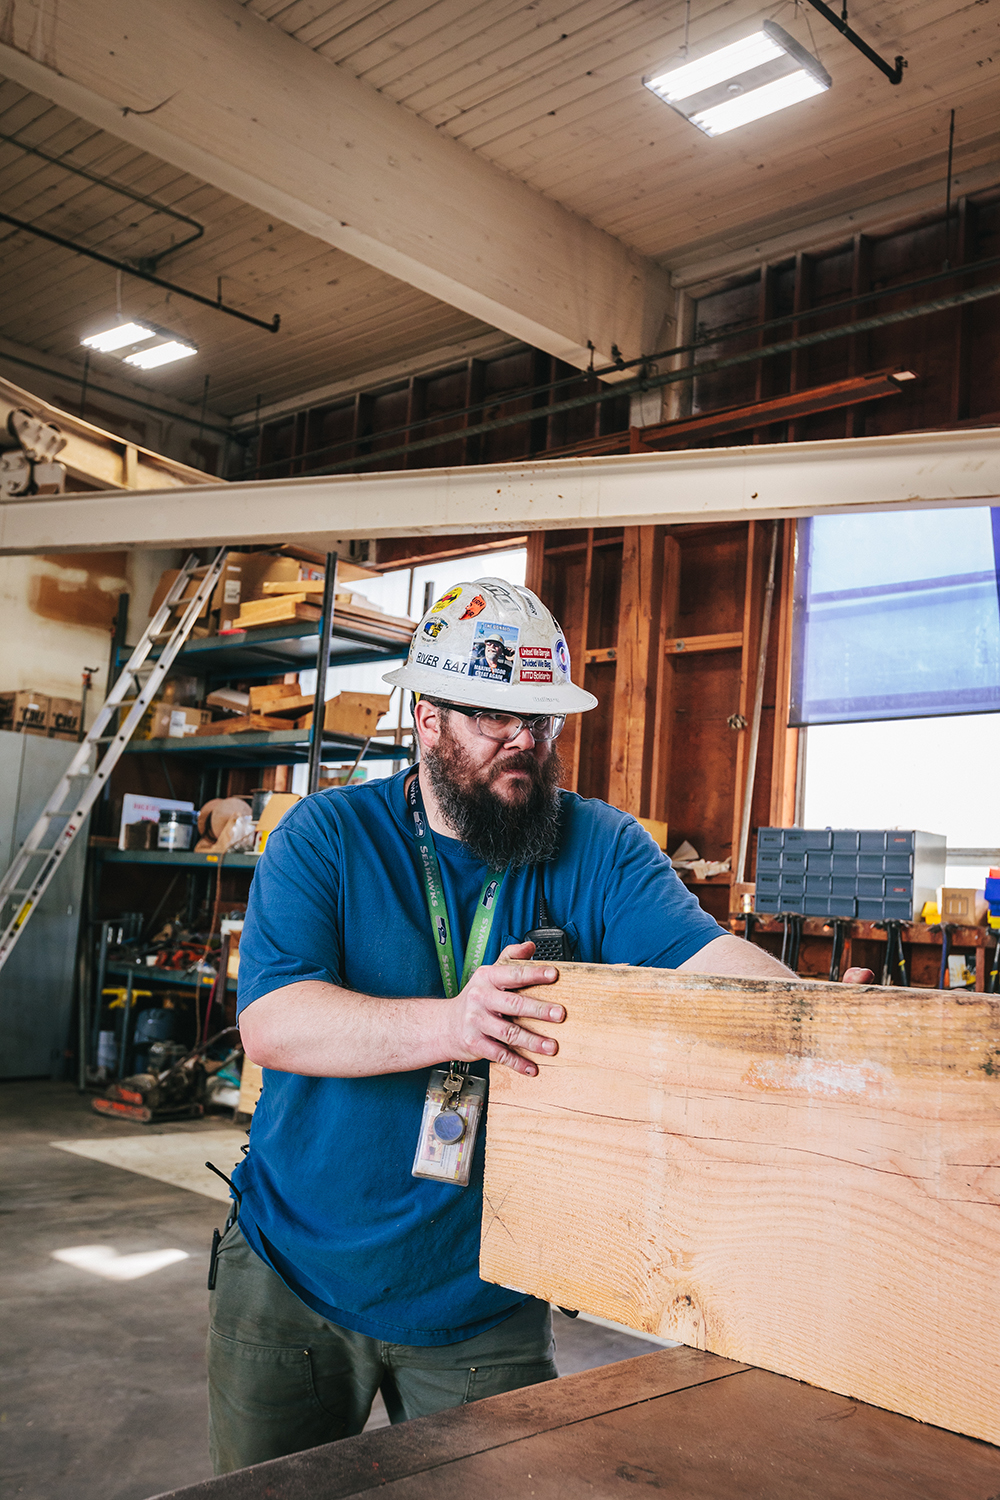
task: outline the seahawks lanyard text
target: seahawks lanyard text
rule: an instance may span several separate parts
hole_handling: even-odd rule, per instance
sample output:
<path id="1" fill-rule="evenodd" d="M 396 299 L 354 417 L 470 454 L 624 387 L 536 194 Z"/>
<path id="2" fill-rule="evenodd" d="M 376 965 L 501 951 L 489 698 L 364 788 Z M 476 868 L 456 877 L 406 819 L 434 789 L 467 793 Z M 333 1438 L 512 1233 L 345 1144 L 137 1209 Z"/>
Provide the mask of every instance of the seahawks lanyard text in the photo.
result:
<path id="1" fill-rule="evenodd" d="M 460 977 L 457 967 L 440 868 L 433 837 L 423 805 L 418 776 L 414 775 L 407 786 L 406 793 L 415 829 L 433 937 L 445 993 L 448 998 L 454 998 L 468 981 L 472 974 L 482 963 L 490 936 L 505 871 L 488 871 L 479 895 Z"/>

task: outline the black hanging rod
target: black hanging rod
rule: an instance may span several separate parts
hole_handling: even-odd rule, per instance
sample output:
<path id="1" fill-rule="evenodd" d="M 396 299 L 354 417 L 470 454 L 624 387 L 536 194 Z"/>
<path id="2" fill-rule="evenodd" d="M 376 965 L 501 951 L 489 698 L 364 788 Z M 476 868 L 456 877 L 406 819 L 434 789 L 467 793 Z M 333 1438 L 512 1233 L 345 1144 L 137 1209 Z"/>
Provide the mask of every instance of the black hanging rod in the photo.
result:
<path id="1" fill-rule="evenodd" d="M 117 270 L 152 284 L 214 310 L 225 313 L 274 334 L 280 327 L 280 315 L 276 313 L 270 323 L 222 303 L 221 294 L 215 300 L 167 281 L 126 262 L 111 257 L 5 213 L 0 212 L 0 220 L 16 228 Z"/>
<path id="2" fill-rule="evenodd" d="M 903 71 L 907 66 L 906 61 L 901 55 L 897 55 L 892 66 L 870 47 L 847 23 L 847 2 L 843 0 L 843 8 L 840 16 L 822 0 L 807 0 L 811 5 L 853 45 L 888 78 L 891 84 L 899 85 L 902 80 Z"/>

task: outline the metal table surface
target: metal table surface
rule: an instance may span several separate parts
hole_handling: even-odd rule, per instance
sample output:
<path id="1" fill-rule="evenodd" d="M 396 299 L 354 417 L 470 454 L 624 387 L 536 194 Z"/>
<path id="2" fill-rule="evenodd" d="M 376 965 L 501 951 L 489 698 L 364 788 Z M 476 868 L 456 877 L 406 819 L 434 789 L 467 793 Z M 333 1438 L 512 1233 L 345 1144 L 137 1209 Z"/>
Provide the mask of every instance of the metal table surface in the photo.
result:
<path id="1" fill-rule="evenodd" d="M 533 1496 L 537 1500 L 633 1500 L 648 1490 L 686 1500 L 999 1500 L 1000 1449 L 772 1374 L 686 1347 L 645 1355 L 265 1463 L 170 1493 L 170 1500 L 336 1500 L 378 1491 L 393 1500 L 495 1500 Z"/>

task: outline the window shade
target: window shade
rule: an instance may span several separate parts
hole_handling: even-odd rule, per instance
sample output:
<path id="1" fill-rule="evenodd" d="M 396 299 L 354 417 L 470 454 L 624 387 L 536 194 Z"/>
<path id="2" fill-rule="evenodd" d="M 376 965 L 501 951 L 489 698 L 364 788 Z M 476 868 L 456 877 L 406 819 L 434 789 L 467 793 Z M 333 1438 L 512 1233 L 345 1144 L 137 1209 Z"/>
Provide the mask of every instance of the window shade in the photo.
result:
<path id="1" fill-rule="evenodd" d="M 976 508 L 812 517 L 799 523 L 797 531 L 791 725 L 1000 712 L 1000 509 Z"/>

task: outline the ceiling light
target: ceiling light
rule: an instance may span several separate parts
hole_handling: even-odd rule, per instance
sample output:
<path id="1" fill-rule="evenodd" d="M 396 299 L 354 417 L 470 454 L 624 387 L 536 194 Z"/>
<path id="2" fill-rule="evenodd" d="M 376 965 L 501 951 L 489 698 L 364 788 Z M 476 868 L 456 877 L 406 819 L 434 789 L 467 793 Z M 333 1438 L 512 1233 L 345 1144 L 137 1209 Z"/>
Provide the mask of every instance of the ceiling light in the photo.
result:
<path id="1" fill-rule="evenodd" d="M 129 345 L 141 343 L 155 336 L 156 330 L 146 325 L 132 321 L 124 323 L 119 323 L 104 331 L 81 340 L 83 346 L 103 353 L 112 352 Z"/>
<path id="2" fill-rule="evenodd" d="M 194 355 L 199 351 L 193 346 L 173 339 L 148 349 L 138 351 L 126 357 L 124 362 L 140 369 L 149 370 Z"/>
<path id="3" fill-rule="evenodd" d="M 760 31 L 681 66 L 643 80 L 645 86 L 708 136 L 717 136 L 829 89 L 833 81 L 819 62 L 779 26 L 766 19 Z"/>

